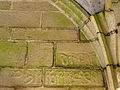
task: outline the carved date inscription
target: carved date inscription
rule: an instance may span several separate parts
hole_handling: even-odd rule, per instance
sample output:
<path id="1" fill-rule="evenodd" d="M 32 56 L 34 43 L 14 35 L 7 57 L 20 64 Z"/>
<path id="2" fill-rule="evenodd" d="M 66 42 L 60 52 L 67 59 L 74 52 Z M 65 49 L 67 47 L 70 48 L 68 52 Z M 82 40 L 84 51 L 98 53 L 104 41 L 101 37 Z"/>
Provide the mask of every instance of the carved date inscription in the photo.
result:
<path id="1" fill-rule="evenodd" d="M 8 69 L 10 70 L 2 70 L 0 73 L 0 85 L 5 86 L 41 86 L 42 72 L 42 70 L 41 69 L 37 70 L 32 69 L 34 70 L 32 70 L 28 69 L 30 70 L 26 69 L 28 70 L 18 69 L 20 70 L 16 69 L 18 70 Z"/>
<path id="2" fill-rule="evenodd" d="M 85 67 L 94 66 L 99 66 L 100 65 L 99 62 L 96 61 L 98 61 L 96 57 L 96 54 L 93 52 L 83 52 L 81 53 L 58 53 L 57 56 L 57 63 L 55 63 L 59 66 L 87 66 Z"/>
<path id="3" fill-rule="evenodd" d="M 103 86 L 103 84 L 102 73 L 98 70 L 99 71 L 95 70 L 86 70 L 70 69 L 46 69 L 45 72 L 45 85 L 48 86 L 85 86 L 89 85 L 94 86 Z"/>

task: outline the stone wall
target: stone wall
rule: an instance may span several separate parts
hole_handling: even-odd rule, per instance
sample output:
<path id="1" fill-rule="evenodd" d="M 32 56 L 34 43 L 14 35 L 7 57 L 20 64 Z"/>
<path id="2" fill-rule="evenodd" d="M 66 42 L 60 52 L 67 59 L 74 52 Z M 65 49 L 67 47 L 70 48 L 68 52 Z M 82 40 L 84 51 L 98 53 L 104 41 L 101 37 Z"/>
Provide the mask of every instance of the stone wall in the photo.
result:
<path id="1" fill-rule="evenodd" d="M 57 1 L 55 0 L 50 1 L 48 0 L 9 0 L 3 1 L 5 0 L 0 0 L 0 90 L 105 90 L 106 84 L 104 77 L 104 73 L 99 62 L 98 58 L 93 48 L 90 43 L 76 27 L 75 23 L 66 15 L 51 1 Z M 62 3 L 58 3 L 62 7 L 66 6 Z M 81 24 L 82 27 L 82 23 Z"/>

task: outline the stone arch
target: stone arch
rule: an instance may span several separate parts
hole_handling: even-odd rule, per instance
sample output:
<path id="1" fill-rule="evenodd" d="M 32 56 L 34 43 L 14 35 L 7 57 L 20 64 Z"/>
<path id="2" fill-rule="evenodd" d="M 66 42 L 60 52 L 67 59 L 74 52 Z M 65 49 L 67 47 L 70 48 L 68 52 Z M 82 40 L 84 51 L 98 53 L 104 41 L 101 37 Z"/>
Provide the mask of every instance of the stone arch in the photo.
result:
<path id="1" fill-rule="evenodd" d="M 97 54 L 99 58 L 99 60 L 101 64 L 101 66 L 106 68 L 106 71 L 104 71 L 108 74 L 106 76 L 108 84 L 108 88 L 111 90 L 115 90 L 116 86 L 117 88 L 116 74 L 113 73 L 116 71 L 112 69 L 114 68 L 108 65 L 112 65 L 115 66 L 119 64 L 119 56 L 120 55 L 116 54 L 120 52 L 117 52 L 117 46 L 119 50 L 119 44 L 116 43 L 119 42 L 115 39 L 117 39 L 117 35 L 107 35 L 112 37 L 108 37 L 104 36 L 107 32 L 109 34 L 112 30 L 114 33 L 115 29 L 117 33 L 116 22 L 116 20 L 118 24 L 119 18 L 115 19 L 117 17 L 115 16 L 119 17 L 118 14 L 116 16 L 115 15 L 114 13 L 117 13 L 119 12 L 119 5 L 117 6 L 117 10 L 114 11 L 110 10 L 107 10 L 107 6 L 110 9 L 110 5 L 109 4 L 112 4 L 112 0 L 111 2 L 108 0 L 108 3 L 106 1 L 106 6 L 105 6 L 106 11 L 104 11 L 95 15 L 91 16 L 88 15 L 88 18 L 84 12 L 83 14 L 84 9 L 83 11 L 79 6 L 79 10 L 76 4 L 73 0 L 56 0 L 55 4 L 63 10 L 65 14 L 66 14 L 75 22 L 77 27 L 80 27 L 79 31 L 80 30 L 87 39 L 88 40 L 95 40 L 97 41 L 91 42 L 91 43 L 94 48 L 94 49 Z M 98 37 L 99 41 L 98 42 L 95 38 L 96 37 Z M 86 21 L 86 20 L 88 20 L 87 24 Z M 81 29 L 80 25 L 81 26 L 83 27 Z M 104 35 L 103 35 L 103 31 L 104 32 Z M 72 6 L 74 7 L 69 7 Z"/>
<path id="2" fill-rule="evenodd" d="M 52 0 L 53 5 L 59 8 L 59 10 L 63 12 L 63 14 L 69 18 L 75 25 L 76 27 L 83 36 L 83 37 L 87 38 L 82 40 L 85 41 L 83 40 L 92 41 L 90 42 L 97 55 L 99 59 L 99 63 L 100 62 L 102 67 L 106 66 L 105 65 L 104 58 L 103 58 L 104 56 L 101 50 L 101 46 L 100 45 L 98 40 L 97 42 L 96 28 L 98 27 L 94 25 L 96 25 L 96 21 L 94 20 L 94 16 L 91 16 L 81 7 L 73 0 Z"/>

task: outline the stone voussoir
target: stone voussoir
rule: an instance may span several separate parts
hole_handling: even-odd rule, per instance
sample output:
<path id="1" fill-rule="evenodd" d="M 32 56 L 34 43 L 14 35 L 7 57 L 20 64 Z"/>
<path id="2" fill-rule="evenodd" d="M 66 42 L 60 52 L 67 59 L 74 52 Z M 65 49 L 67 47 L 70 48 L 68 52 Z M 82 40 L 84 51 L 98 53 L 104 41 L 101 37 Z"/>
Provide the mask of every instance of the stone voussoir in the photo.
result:
<path id="1" fill-rule="evenodd" d="M 28 1 L 13 1 L 13 5 L 12 10 L 16 10 L 25 11 L 58 11 L 58 9 L 50 3 L 49 4 L 50 0 L 40 0 L 36 1 L 38 0 L 34 1 L 36 0 L 32 1 L 30 0 Z"/>
<path id="2" fill-rule="evenodd" d="M 6 66 L 15 67 L 22 67 L 24 65 L 26 50 L 26 43 L 22 42 L 17 43 L 7 42 L 0 42 L 0 66 L 3 67 L 8 67 Z"/>

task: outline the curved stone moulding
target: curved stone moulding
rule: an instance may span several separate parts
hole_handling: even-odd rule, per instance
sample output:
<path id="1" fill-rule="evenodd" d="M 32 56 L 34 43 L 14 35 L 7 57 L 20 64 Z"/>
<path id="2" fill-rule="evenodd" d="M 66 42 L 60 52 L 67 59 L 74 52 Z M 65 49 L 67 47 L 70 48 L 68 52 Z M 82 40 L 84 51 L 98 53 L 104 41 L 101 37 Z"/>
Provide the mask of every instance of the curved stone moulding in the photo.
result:
<path id="1" fill-rule="evenodd" d="M 74 0 L 81 5 L 88 13 L 92 15 L 100 12 L 104 10 L 105 1 L 103 0 Z"/>

